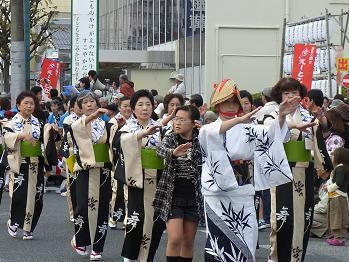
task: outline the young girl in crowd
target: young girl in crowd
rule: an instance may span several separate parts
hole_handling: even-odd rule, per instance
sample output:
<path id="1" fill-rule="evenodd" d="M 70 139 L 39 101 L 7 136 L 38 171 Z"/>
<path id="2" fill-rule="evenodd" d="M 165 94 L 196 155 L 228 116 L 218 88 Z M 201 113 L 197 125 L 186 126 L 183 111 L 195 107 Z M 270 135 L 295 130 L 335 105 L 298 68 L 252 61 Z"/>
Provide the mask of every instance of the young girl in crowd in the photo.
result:
<path id="1" fill-rule="evenodd" d="M 333 158 L 333 163 L 335 167 L 332 173 L 331 178 L 332 182 L 327 188 L 329 199 L 328 211 L 329 225 L 332 235 L 331 237 L 327 239 L 327 243 L 331 245 L 338 246 L 344 246 L 347 233 L 347 229 L 349 228 L 348 196 L 349 174 L 349 150 L 344 148 L 338 148 L 334 151 Z"/>
<path id="2" fill-rule="evenodd" d="M 178 107 L 173 121 L 174 125 L 173 132 L 168 133 L 164 138 L 161 145 L 157 148 L 157 153 L 161 158 L 165 159 L 166 164 L 164 172 L 160 180 L 158 185 L 154 203 L 155 215 L 167 223 L 168 240 L 166 252 L 167 261 L 192 261 L 193 255 L 193 248 L 195 236 L 197 230 L 198 222 L 203 220 L 203 200 L 201 192 L 201 183 L 200 183 L 202 159 L 200 145 L 198 139 L 198 133 L 195 122 L 200 119 L 200 113 L 196 107 L 190 105 Z"/>

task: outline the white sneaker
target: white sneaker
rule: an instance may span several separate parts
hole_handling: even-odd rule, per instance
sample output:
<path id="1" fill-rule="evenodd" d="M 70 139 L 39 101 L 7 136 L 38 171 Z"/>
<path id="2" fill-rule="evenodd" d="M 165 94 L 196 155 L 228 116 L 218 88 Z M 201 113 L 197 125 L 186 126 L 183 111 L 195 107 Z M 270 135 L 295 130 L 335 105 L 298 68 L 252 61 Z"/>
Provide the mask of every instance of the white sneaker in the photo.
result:
<path id="1" fill-rule="evenodd" d="M 10 224 L 11 222 L 9 219 L 7 223 L 8 229 L 8 233 L 11 237 L 15 238 L 17 235 L 17 230 L 18 230 L 17 226 L 13 225 L 15 226 L 11 226 Z"/>
<path id="2" fill-rule="evenodd" d="M 102 253 L 98 252 L 96 252 L 92 250 L 91 254 L 90 255 L 90 261 L 98 261 L 102 259 Z"/>
<path id="3" fill-rule="evenodd" d="M 109 228 L 114 229 L 118 228 L 117 227 L 116 222 L 115 224 L 110 221 L 108 223 Z"/>
<path id="4" fill-rule="evenodd" d="M 23 240 L 32 240 L 33 238 L 33 233 L 31 232 L 23 232 Z"/>

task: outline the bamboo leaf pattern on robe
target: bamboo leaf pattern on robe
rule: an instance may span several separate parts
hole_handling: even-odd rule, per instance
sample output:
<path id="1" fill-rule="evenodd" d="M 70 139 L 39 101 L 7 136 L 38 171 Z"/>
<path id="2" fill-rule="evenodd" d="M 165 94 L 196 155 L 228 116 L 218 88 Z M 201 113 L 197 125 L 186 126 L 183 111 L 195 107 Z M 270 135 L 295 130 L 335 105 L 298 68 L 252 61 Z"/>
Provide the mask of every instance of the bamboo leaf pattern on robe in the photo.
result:
<path id="1" fill-rule="evenodd" d="M 223 175 L 222 173 L 218 171 L 219 165 L 219 160 L 215 161 L 214 162 L 213 157 L 211 153 L 210 158 L 208 161 L 209 165 L 208 164 L 209 170 L 208 175 L 212 178 L 204 182 L 207 183 L 209 183 L 209 188 L 216 184 L 219 189 L 223 191 L 225 191 L 225 190 L 221 188 L 217 182 L 216 177 L 216 175 Z"/>
<path id="2" fill-rule="evenodd" d="M 259 158 L 260 157 L 264 155 L 268 158 L 264 167 L 264 174 L 270 176 L 274 172 L 278 172 L 284 176 L 291 180 L 283 171 L 281 167 L 284 161 L 284 159 L 277 161 L 276 157 L 272 154 L 270 149 L 272 146 L 274 142 L 270 138 L 267 131 L 263 130 L 261 135 L 259 137 L 257 131 L 251 126 L 246 126 L 245 128 L 246 132 L 245 134 L 247 137 L 247 141 L 248 143 L 252 143 L 252 142 L 256 143 L 256 147 L 255 151 L 260 153 L 259 154 Z"/>
<path id="3" fill-rule="evenodd" d="M 244 232 L 245 228 L 252 228 L 249 224 L 249 218 L 251 214 L 252 213 L 249 213 L 245 214 L 244 207 L 243 205 L 242 209 L 238 212 L 235 212 L 231 203 L 232 202 L 229 202 L 229 206 L 227 207 L 221 202 L 220 201 L 223 212 L 222 213 L 222 219 L 226 222 L 228 226 L 236 235 L 240 236 L 241 240 L 246 244 L 245 240 L 244 239 Z"/>

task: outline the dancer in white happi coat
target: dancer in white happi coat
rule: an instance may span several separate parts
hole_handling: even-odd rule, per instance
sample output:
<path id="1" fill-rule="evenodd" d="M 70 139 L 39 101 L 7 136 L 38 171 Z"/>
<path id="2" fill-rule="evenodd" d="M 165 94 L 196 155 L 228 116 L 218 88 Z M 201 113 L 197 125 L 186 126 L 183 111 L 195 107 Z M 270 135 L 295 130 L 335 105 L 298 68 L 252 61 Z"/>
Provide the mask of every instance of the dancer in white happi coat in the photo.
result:
<path id="1" fill-rule="evenodd" d="M 258 109 L 241 117 L 238 116 L 241 111 L 241 106 L 239 92 L 233 80 L 223 80 L 215 89 L 211 98 L 211 106 L 215 107 L 219 114 L 219 119 L 213 123 L 203 126 L 200 131 L 199 138 L 201 144 L 203 157 L 202 178 L 202 190 L 205 202 L 205 211 L 208 233 L 208 237 L 205 250 L 205 261 L 238 261 L 251 262 L 255 261 L 255 250 L 257 241 L 258 229 L 254 204 L 254 198 L 255 190 L 261 190 L 292 181 L 292 176 L 283 147 L 283 141 L 289 129 L 285 123 L 285 116 L 298 105 L 300 97 L 289 99 L 280 105 L 280 114 L 269 127 L 248 123 L 251 117 Z M 254 160 L 254 170 L 258 170 L 254 178 L 254 185 L 251 184 L 252 179 L 235 168 L 235 163 L 243 160 Z"/>

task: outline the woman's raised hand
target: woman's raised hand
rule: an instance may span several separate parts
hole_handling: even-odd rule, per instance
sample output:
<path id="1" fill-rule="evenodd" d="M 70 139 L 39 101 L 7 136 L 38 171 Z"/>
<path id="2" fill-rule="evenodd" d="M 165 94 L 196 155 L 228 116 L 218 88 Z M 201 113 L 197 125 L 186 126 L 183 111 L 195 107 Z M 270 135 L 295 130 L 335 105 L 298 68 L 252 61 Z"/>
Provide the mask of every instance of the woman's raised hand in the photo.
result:
<path id="1" fill-rule="evenodd" d="M 178 147 L 173 150 L 172 154 L 174 157 L 178 157 L 185 156 L 188 152 L 188 150 L 192 147 L 192 143 L 188 142 L 189 143 L 182 144 L 178 146 Z"/>

